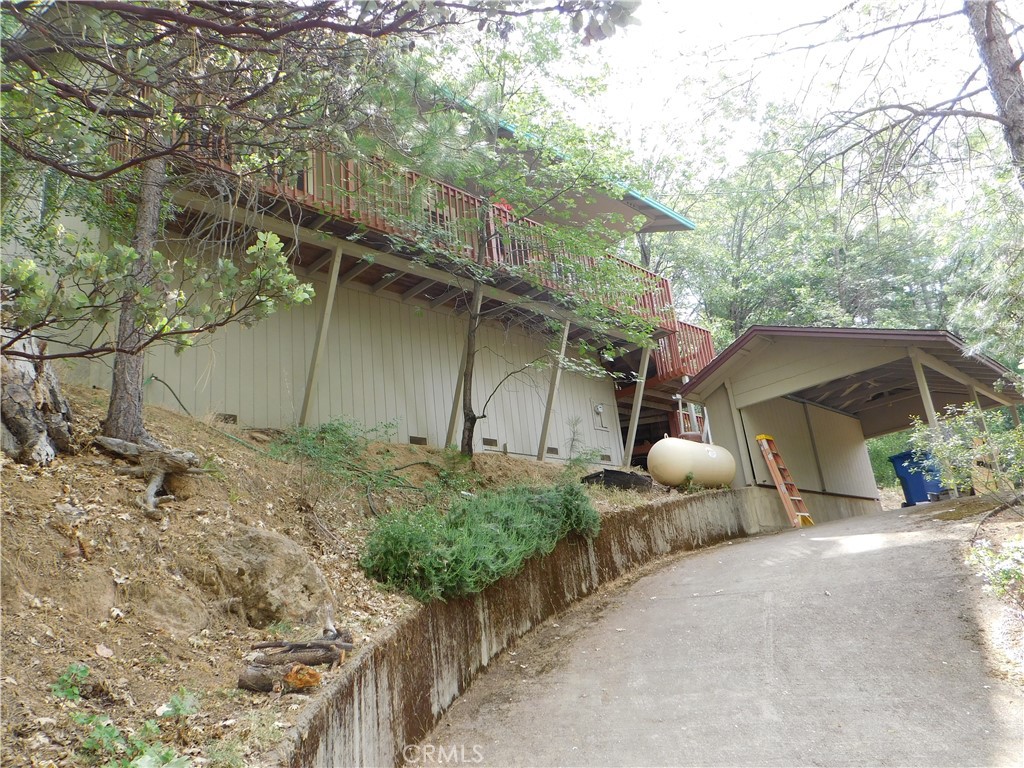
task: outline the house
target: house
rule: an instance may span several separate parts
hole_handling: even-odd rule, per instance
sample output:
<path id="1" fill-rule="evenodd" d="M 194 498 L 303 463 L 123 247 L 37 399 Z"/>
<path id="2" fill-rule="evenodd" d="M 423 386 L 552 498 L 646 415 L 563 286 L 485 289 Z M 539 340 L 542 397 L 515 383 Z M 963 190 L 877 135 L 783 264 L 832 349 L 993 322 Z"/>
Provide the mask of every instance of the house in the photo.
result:
<path id="1" fill-rule="evenodd" d="M 213 220 L 231 228 L 274 232 L 293 247 L 294 270 L 317 287 L 314 304 L 281 311 L 251 328 L 228 326 L 180 355 L 161 344 L 148 348 L 145 401 L 253 426 L 317 425 L 343 416 L 371 427 L 384 424 L 394 441 L 439 446 L 457 443 L 461 420 L 461 385 L 468 310 L 475 284 L 466 263 L 479 262 L 487 267 L 481 310 L 485 318 L 474 377 L 474 409 L 487 415 L 477 426 L 475 449 L 561 460 L 586 451 L 608 465 L 621 465 L 636 431 L 680 432 L 680 411 L 671 396 L 713 356 L 709 332 L 676 320 L 668 281 L 642 268 L 604 253 L 576 253 L 551 239 L 544 220 L 515 216 L 507 204 L 380 162 L 356 162 L 317 152 L 294 178 L 266 181 L 243 208 L 200 190 L 178 191 L 173 200 L 181 212 L 173 226 L 182 233 Z M 628 342 L 612 324 L 577 316 L 564 291 L 575 270 L 595 267 L 600 259 L 614 259 L 641 291 L 633 306 L 608 306 L 609 317 L 633 312 L 654 322 L 653 350 Z M 687 230 L 694 226 L 684 217 L 634 191 L 622 189 L 621 197 L 595 195 L 571 201 L 578 219 L 638 223 L 642 231 Z M 619 346 L 600 377 L 582 375 L 575 365 L 551 366 L 551 347 L 565 351 L 581 339 L 600 347 L 607 339 Z M 110 383 L 103 361 L 80 366 L 75 375 L 101 387 Z M 159 246 L 173 255 L 179 247 L 174 241 Z M 423 252 L 424 237 L 434 244 L 428 259 Z"/>
<path id="2" fill-rule="evenodd" d="M 962 340 L 947 331 L 753 326 L 682 387 L 682 398 L 705 405 L 714 442 L 728 449 L 738 462 L 733 487 L 775 495 L 773 482 L 755 437 L 760 434 L 771 434 L 814 519 L 818 520 L 870 511 L 878 507 L 878 495 L 864 440 L 908 428 L 914 415 L 930 420 L 947 406 L 975 402 L 982 408 L 1021 405 L 1024 398 L 1010 390 L 1002 391 L 997 382 L 1010 372 L 995 360 L 970 352 Z M 1010 408 L 1014 419 L 1020 422 L 1017 408 Z"/>

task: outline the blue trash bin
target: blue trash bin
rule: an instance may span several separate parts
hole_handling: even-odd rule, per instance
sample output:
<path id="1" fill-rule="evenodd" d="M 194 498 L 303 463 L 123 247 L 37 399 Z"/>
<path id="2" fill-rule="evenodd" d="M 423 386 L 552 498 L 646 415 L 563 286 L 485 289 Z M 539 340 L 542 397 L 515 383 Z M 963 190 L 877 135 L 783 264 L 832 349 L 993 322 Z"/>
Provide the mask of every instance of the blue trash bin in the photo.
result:
<path id="1" fill-rule="evenodd" d="M 908 451 L 892 456 L 888 459 L 893 465 L 896 474 L 900 482 L 906 502 L 903 506 L 912 506 L 919 502 L 929 501 L 929 494 L 939 494 L 943 490 L 941 482 L 937 478 L 938 472 L 929 454 L 924 454 L 922 462 L 917 460 L 913 451 Z"/>

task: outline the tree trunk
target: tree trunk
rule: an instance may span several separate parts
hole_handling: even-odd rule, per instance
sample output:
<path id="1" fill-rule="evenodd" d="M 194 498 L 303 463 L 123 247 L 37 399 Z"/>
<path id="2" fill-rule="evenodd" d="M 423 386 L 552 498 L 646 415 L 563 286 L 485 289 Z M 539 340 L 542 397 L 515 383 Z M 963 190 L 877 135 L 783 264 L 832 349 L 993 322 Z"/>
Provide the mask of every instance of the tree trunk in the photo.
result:
<path id="1" fill-rule="evenodd" d="M 127 292 L 120 300 L 121 304 L 109 407 L 103 426 L 103 435 L 131 442 L 152 445 L 156 443 L 144 428 L 143 415 L 144 331 L 134 311 L 136 292 Z M 152 256 L 160 229 L 160 219 L 166 178 L 167 162 L 166 157 L 159 157 L 143 163 L 133 245 L 139 257 L 132 275 L 137 286 L 152 284 L 155 275 Z"/>
<path id="2" fill-rule="evenodd" d="M 58 452 L 73 452 L 72 417 L 70 407 L 62 393 L 58 379 L 49 362 L 4 356 L 0 362 L 0 412 L 2 416 L 4 451 L 22 463 L 50 464 Z M 29 335 L 12 346 L 15 351 L 39 355 L 45 354 L 45 346 Z"/>
<path id="3" fill-rule="evenodd" d="M 1021 69 L 1021 62 L 1014 54 L 1001 12 L 995 0 L 966 0 L 964 8 L 977 44 L 980 56 L 988 75 L 989 89 L 996 104 L 998 116 L 1003 120 L 1004 137 L 1009 148 L 1019 183 L 1024 187 L 1024 76 Z"/>
<path id="4" fill-rule="evenodd" d="M 466 364 L 463 376 L 463 413 L 464 423 L 460 448 L 462 456 L 472 457 L 475 428 L 478 418 L 473 409 L 472 401 L 473 391 L 473 376 L 477 343 L 476 339 L 481 320 L 481 310 L 483 294 L 483 285 L 481 281 L 476 280 L 474 286 L 469 314 L 466 349 Z"/>

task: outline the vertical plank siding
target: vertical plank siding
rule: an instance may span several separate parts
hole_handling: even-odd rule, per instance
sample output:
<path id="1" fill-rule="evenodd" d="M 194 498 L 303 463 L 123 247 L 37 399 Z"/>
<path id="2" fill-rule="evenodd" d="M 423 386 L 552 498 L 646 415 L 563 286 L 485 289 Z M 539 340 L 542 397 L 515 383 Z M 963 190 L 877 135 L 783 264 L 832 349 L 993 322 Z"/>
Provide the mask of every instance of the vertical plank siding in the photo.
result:
<path id="1" fill-rule="evenodd" d="M 406 443 L 411 436 L 424 437 L 435 447 L 444 441 L 465 335 L 466 317 L 405 303 L 398 299 L 344 287 L 337 293 L 326 350 L 310 413 L 311 425 L 342 417 L 371 426 L 392 422 L 397 426 L 392 439 Z M 175 393 L 194 417 L 208 418 L 221 413 L 236 415 L 241 425 L 285 428 L 297 422 L 318 320 L 324 309 L 320 296 L 311 305 L 280 312 L 253 327 L 227 326 L 179 355 L 166 345 L 156 345 L 147 352 L 145 401 L 180 411 Z M 550 367 L 534 367 L 505 380 L 491 399 L 486 419 L 478 423 L 476 449 L 536 455 Z M 548 444 L 559 449 L 559 459 L 567 456 L 572 433 L 571 421 L 578 419 L 578 444 L 611 456 L 610 465 L 618 464 L 622 457 L 621 437 L 617 423 L 604 430 L 596 428 L 592 404 L 603 401 L 609 414 L 614 411 L 615 394 L 611 379 L 591 379 L 566 371 L 554 411 Z M 508 372 L 545 355 L 548 339 L 488 324 L 482 327 L 474 388 L 474 406 L 477 412 Z M 110 381 L 109 366 L 100 361 L 70 366 L 71 378 L 108 388 Z M 484 436 L 497 442 L 496 448 L 482 446 Z"/>

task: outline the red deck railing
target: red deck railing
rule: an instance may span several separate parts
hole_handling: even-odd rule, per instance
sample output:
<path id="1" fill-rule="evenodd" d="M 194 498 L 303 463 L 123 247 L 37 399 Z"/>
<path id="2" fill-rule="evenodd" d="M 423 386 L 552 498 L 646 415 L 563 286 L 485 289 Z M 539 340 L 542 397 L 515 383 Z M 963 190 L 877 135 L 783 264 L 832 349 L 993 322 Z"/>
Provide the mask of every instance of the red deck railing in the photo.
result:
<path id="1" fill-rule="evenodd" d="M 282 196 L 330 216 L 386 234 L 431 246 L 475 260 L 482 247 L 485 265 L 503 267 L 511 273 L 527 273 L 551 290 L 573 290 L 617 312 L 628 312 L 654 322 L 669 335 L 662 336 L 654 353 L 659 381 L 693 374 L 709 363 L 714 354 L 709 331 L 677 320 L 669 281 L 633 263 L 614 256 L 595 257 L 574 252 L 567 244 L 552 239 L 541 223 L 514 214 L 506 204 L 494 204 L 457 187 L 380 162 L 344 161 L 324 151 L 312 152 L 305 168 L 290 180 L 268 182 L 264 188 L 271 194 Z M 583 281 L 581 273 L 596 270 L 609 261 L 619 268 L 605 286 L 594 288 L 594 281 Z M 222 147 L 208 147 L 204 154 L 226 169 L 231 160 Z"/>

